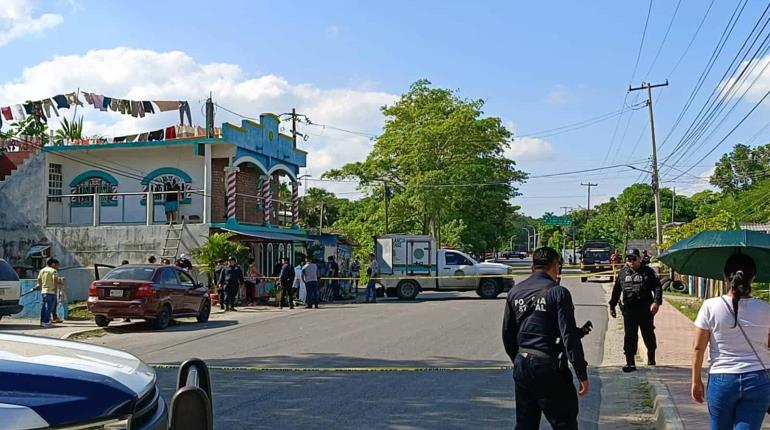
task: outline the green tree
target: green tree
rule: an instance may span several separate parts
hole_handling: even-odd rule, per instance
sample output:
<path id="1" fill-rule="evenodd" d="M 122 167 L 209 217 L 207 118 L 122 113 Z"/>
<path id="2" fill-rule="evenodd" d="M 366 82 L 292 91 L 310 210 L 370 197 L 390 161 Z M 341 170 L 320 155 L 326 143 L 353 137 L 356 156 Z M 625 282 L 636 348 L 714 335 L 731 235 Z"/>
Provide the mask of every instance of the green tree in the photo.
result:
<path id="1" fill-rule="evenodd" d="M 338 179 L 357 178 L 362 189 L 382 202 L 384 183 L 393 190 L 389 208 L 390 231 L 430 234 L 440 237 L 444 225 L 453 220 L 463 221 L 464 227 L 459 239 L 478 253 L 502 241 L 502 233 L 508 231 L 504 214 L 512 210 L 509 200 L 517 194 L 515 184 L 523 181 L 527 176 L 515 168 L 515 162 L 503 156 L 511 134 L 502 124 L 500 118 L 483 116 L 484 101 L 462 99 L 452 90 L 431 87 L 430 82 L 421 80 L 414 83 L 408 92 L 393 104 L 382 109 L 386 119 L 384 130 L 365 161 L 349 164 L 326 173 L 326 177 Z M 371 202 L 367 205 L 378 213 L 372 223 L 380 222 L 382 207 Z"/>
<path id="2" fill-rule="evenodd" d="M 6 136 L 19 138 L 28 137 L 39 137 L 43 145 L 50 143 L 50 137 L 48 133 L 48 127 L 46 123 L 35 121 L 34 117 L 30 115 L 23 119 L 10 124 L 10 128 Z"/>
<path id="3" fill-rule="evenodd" d="M 729 230 L 737 228 L 737 224 L 734 217 L 726 211 L 720 211 L 711 215 L 699 217 L 692 221 L 681 226 L 666 229 L 664 233 L 664 240 L 661 246 L 661 250 L 665 250 L 680 240 L 693 236 L 703 231 L 710 230 Z"/>
<path id="4" fill-rule="evenodd" d="M 323 225 L 330 228 L 340 217 L 340 211 L 349 205 L 349 200 L 337 198 L 333 193 L 326 190 L 318 188 L 309 188 L 304 196 L 300 200 L 300 223 L 303 228 L 310 229 L 317 229 L 320 225 L 321 215 L 323 212 Z"/>
<path id="5" fill-rule="evenodd" d="M 235 234 L 228 232 L 226 233 L 217 233 L 210 235 L 200 247 L 191 250 L 191 253 L 195 259 L 201 266 L 201 273 L 205 273 L 209 274 L 209 283 L 211 287 L 212 277 L 218 262 L 226 259 L 230 256 L 235 256 L 239 262 L 243 262 L 248 254 L 248 248 L 237 241 L 230 240 Z"/>
<path id="6" fill-rule="evenodd" d="M 767 177 L 767 172 L 770 167 L 770 145 L 753 148 L 743 144 L 737 144 L 730 153 L 724 154 L 716 164 L 714 172 L 710 179 L 710 183 L 728 194 L 734 194 L 747 189 L 757 182 L 755 181 Z"/>

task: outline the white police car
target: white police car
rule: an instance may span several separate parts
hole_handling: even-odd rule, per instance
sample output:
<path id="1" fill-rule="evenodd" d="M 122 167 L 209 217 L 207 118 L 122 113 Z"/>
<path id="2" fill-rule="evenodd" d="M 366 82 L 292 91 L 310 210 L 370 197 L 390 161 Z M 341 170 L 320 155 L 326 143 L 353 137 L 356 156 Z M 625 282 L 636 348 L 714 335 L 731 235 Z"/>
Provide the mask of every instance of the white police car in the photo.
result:
<path id="1" fill-rule="evenodd" d="M 79 430 L 116 429 L 145 430 L 165 430 L 169 428 L 167 407 L 157 388 L 155 371 L 133 356 L 127 353 L 90 344 L 38 337 L 0 333 L 0 428 L 21 430 L 47 428 Z"/>

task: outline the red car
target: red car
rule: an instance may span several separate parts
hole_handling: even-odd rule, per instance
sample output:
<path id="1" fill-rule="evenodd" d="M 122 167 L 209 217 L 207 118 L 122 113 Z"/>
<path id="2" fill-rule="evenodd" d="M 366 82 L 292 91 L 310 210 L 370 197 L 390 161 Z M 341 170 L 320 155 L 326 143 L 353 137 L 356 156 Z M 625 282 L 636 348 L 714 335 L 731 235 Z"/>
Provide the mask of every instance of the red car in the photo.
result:
<path id="1" fill-rule="evenodd" d="M 211 303 L 208 290 L 205 286 L 194 281 L 188 273 L 174 266 L 147 264 L 122 265 L 112 269 L 104 277 L 93 282 L 89 287 L 88 308 L 95 317 L 96 324 L 100 327 L 106 327 L 113 318 L 136 318 L 152 321 L 158 329 L 165 329 L 174 317 L 196 317 L 198 322 L 208 322 L 211 310 Z"/>

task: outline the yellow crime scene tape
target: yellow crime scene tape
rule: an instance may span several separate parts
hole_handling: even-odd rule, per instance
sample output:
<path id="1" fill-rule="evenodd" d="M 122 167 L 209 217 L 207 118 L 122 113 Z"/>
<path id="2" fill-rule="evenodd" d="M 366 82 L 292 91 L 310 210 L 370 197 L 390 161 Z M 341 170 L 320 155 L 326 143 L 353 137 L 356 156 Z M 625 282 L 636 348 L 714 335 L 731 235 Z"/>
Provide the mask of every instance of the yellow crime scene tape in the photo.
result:
<path id="1" fill-rule="evenodd" d="M 355 373 L 378 372 L 479 372 L 502 371 L 509 371 L 514 368 L 511 366 L 482 366 L 442 367 L 269 367 L 247 366 L 214 366 L 207 366 L 210 370 L 236 372 L 236 371 L 249 372 L 298 372 Z M 151 364 L 150 366 L 156 369 L 178 369 L 181 365 L 167 364 Z"/>
<path id="2" fill-rule="evenodd" d="M 455 279 L 478 278 L 513 278 L 518 276 L 531 275 L 532 271 L 525 271 L 517 272 L 515 271 L 509 274 L 468 275 L 405 275 L 368 278 L 374 280 L 389 280 L 397 277 L 404 280 L 433 279 Z M 614 275 L 618 271 L 609 270 L 608 271 L 572 274 L 562 274 L 560 278 L 576 278 Z M 319 280 L 361 280 L 361 278 L 347 277 L 319 277 Z M 278 277 L 259 277 L 259 279 L 268 280 L 278 280 Z"/>

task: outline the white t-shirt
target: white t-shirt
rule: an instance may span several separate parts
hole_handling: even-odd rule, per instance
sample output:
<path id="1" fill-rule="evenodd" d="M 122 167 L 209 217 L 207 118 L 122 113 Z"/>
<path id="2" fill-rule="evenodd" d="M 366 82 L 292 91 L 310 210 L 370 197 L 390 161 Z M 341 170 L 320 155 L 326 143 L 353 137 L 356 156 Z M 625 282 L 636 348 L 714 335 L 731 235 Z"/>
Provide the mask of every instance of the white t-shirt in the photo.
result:
<path id="1" fill-rule="evenodd" d="M 305 277 L 305 282 L 318 282 L 318 266 L 314 263 L 311 262 L 303 266 L 302 271 Z"/>
<path id="2" fill-rule="evenodd" d="M 733 327 L 734 321 L 731 298 L 725 294 L 724 298 L 727 304 L 719 297 L 708 299 L 702 305 L 695 321 L 695 326 L 710 332 L 709 348 L 710 358 L 710 374 L 737 374 L 756 371 L 766 368 L 770 368 L 770 358 L 767 345 L 770 328 L 770 304 L 761 300 L 750 298 L 740 299 L 738 314 L 739 323 L 743 328 L 763 362 L 759 361 L 744 337 L 739 327 Z"/>

